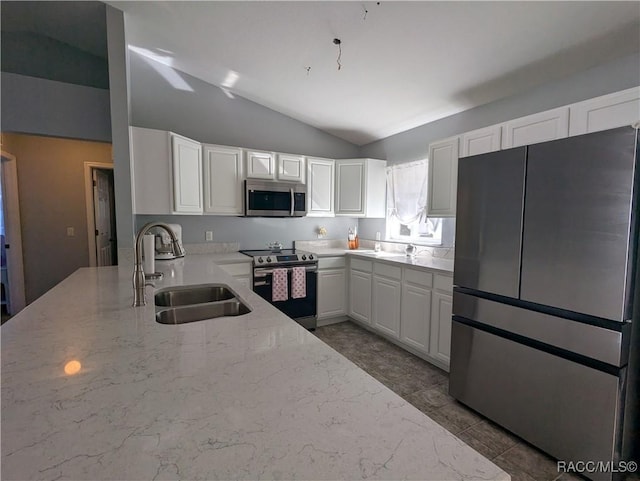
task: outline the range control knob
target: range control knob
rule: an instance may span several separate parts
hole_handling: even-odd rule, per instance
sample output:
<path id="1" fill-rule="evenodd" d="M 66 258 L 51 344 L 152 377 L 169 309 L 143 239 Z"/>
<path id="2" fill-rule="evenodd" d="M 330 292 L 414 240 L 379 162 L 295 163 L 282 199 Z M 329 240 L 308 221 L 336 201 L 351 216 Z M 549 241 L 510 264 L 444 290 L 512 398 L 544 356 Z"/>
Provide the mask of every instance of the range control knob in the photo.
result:
<path id="1" fill-rule="evenodd" d="M 302 260 L 306 260 L 307 259 L 306 255 L 302 255 Z"/>
<path id="2" fill-rule="evenodd" d="M 260 256 L 258 259 L 258 263 L 263 263 L 264 262 L 262 258 Z"/>
<path id="3" fill-rule="evenodd" d="M 267 261 L 268 263 L 272 261 L 273 260 L 269 257 L 267 257 L 266 259 L 266 263 Z"/>
<path id="4" fill-rule="evenodd" d="M 314 258 L 312 254 L 310 254 L 308 258 L 310 259 L 308 260 L 313 260 Z"/>

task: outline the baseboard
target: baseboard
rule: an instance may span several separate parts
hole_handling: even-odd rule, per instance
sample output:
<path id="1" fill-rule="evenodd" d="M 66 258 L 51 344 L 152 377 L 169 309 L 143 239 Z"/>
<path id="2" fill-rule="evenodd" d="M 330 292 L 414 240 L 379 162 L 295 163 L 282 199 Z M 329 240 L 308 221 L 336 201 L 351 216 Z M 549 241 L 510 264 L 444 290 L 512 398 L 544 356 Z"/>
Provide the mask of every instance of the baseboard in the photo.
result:
<path id="1" fill-rule="evenodd" d="M 348 321 L 349 319 L 346 315 L 342 315 L 344 316 L 341 316 L 330 318 L 319 320 L 317 320 L 317 327 L 321 327 L 342 322 Z"/>

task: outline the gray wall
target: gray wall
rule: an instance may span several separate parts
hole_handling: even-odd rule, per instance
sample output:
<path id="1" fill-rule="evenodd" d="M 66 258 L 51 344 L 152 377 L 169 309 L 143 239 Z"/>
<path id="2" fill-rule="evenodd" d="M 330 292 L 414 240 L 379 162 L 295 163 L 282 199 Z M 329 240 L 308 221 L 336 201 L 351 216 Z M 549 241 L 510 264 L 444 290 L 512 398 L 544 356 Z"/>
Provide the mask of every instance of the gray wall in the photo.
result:
<path id="1" fill-rule="evenodd" d="M 437 121 L 429 123 L 364 146 L 360 150 L 360 156 L 387 159 L 391 164 L 427 158 L 428 146 L 431 142 L 487 126 L 572 103 L 640 85 L 640 56 L 633 54 L 555 82 L 548 83 L 523 94 L 507 98 L 471 109 Z"/>
<path id="2" fill-rule="evenodd" d="M 327 230 L 327 239 L 342 239 L 346 241 L 348 229 L 357 225 L 357 219 L 339 217 L 333 218 L 252 218 L 214 216 L 160 216 L 138 215 L 136 219 L 136 229 L 142 227 L 147 221 L 161 221 L 181 225 L 183 233 L 183 242 L 187 244 L 194 243 L 205 243 L 205 231 L 209 230 L 213 231 L 213 242 L 239 242 L 242 249 L 260 249 L 270 242 L 279 241 L 286 247 L 291 246 L 294 240 L 317 240 L 317 230 L 319 226 L 324 226 Z"/>
<path id="3" fill-rule="evenodd" d="M 221 144 L 250 148 L 333 158 L 349 158 L 358 155 L 358 147 L 322 131 L 241 97 L 230 98 L 219 88 L 136 53 L 130 53 L 131 103 L 132 125 L 142 127 L 173 131 L 201 142 Z"/>
<path id="4" fill-rule="evenodd" d="M 27 32 L 7 32 L 3 31 L 1 37 L 1 67 L 2 71 L 74 84 L 89 86 L 104 89 L 109 89 L 108 72 L 108 63 L 106 59 L 83 51 L 64 43 L 45 36 Z"/>
<path id="5" fill-rule="evenodd" d="M 117 241 L 118 249 L 132 248 L 134 240 L 134 222 L 132 204 L 130 146 L 129 137 L 130 111 L 129 78 L 127 66 L 127 55 L 128 51 L 126 41 L 124 16 L 123 12 L 108 5 L 106 12 L 110 89 L 111 121 L 113 134 L 112 139 L 114 166 L 114 177 Z"/>
<path id="6" fill-rule="evenodd" d="M 1 131 L 110 142 L 111 134 L 109 90 L 95 88 L 3 72 L 1 76 Z"/>

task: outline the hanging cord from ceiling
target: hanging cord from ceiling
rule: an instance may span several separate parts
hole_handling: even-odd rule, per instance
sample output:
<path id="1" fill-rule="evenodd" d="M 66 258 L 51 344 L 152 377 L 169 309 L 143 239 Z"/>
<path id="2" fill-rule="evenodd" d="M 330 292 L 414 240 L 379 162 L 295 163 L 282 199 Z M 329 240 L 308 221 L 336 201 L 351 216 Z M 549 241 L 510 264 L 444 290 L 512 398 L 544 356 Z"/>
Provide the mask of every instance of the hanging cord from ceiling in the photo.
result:
<path id="1" fill-rule="evenodd" d="M 338 46 L 339 51 L 337 59 L 338 69 L 339 70 L 341 70 L 341 65 L 342 67 L 341 60 L 341 53 L 342 55 L 341 46 L 341 40 L 337 38 L 334 38 L 333 41 L 334 44 Z"/>
<path id="2" fill-rule="evenodd" d="M 311 66 L 307 66 L 309 67 L 305 67 L 306 73 L 307 71 L 307 76 L 309 76 L 311 68 Z"/>
<path id="3" fill-rule="evenodd" d="M 364 12 L 363 21 L 367 21 L 366 20 L 367 17 L 368 11 L 364 5 L 363 6 Z"/>

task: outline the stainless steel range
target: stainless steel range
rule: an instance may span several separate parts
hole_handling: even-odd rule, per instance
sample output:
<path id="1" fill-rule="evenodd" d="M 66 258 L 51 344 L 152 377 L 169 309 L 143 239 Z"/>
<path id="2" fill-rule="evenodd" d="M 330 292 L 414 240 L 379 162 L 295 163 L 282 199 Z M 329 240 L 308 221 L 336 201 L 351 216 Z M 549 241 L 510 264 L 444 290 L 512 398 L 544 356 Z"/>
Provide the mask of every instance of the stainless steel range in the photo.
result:
<path id="1" fill-rule="evenodd" d="M 295 249 L 282 249 L 277 245 L 265 250 L 241 250 L 240 252 L 253 258 L 253 291 L 259 295 L 307 329 L 314 330 L 316 326 L 317 302 L 317 258 L 315 254 Z M 287 288 L 286 300 L 273 300 L 274 282 L 274 272 L 279 269 L 286 271 Z M 306 293 L 305 297 L 295 297 L 292 291 L 294 267 L 299 272 L 304 268 L 304 281 Z"/>

